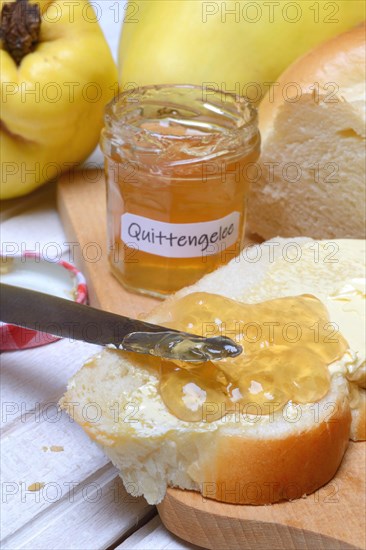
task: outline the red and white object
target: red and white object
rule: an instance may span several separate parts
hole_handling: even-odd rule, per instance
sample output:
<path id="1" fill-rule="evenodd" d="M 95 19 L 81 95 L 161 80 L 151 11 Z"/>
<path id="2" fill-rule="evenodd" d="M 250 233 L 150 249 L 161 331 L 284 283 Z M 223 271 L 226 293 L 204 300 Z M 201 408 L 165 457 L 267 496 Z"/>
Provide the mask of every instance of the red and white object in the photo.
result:
<path id="1" fill-rule="evenodd" d="M 63 260 L 52 262 L 45 260 L 38 254 L 25 252 L 21 255 L 4 256 L 0 257 L 0 266 L 1 282 L 12 285 L 27 288 L 78 302 L 83 304 L 87 304 L 87 287 L 84 275 L 71 264 Z M 41 346 L 55 341 L 60 338 L 47 333 L 29 329 L 6 323 L 0 322 L 0 351 L 7 351 L 25 349 Z"/>

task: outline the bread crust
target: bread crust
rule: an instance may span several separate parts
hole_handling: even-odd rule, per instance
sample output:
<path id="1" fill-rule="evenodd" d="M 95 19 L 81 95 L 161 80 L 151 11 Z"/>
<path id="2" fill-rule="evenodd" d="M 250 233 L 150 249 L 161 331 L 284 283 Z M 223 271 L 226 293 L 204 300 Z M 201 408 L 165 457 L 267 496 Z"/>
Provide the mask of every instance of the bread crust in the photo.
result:
<path id="1" fill-rule="evenodd" d="M 318 424 L 308 431 L 283 438 L 264 440 L 224 435 L 218 439 L 214 455 L 203 467 L 205 480 L 202 485 L 201 492 L 205 497 L 228 503 L 239 504 L 264 505 L 284 500 L 293 500 L 313 492 L 332 479 L 340 464 L 349 442 L 351 415 L 347 400 L 343 400 L 329 419 Z"/>
<path id="2" fill-rule="evenodd" d="M 362 441 L 366 440 L 366 389 L 360 387 L 359 392 L 359 399 L 358 404 L 356 408 L 352 409 L 352 421 L 350 434 L 350 438 L 354 441 Z"/>
<path id="3" fill-rule="evenodd" d="M 352 29 L 323 43 L 299 58 L 284 71 L 279 78 L 273 93 L 273 99 L 270 91 L 265 97 L 259 107 L 259 123 L 263 140 L 267 136 L 276 118 L 278 110 L 286 101 L 283 89 L 288 83 L 294 83 L 300 86 L 303 93 L 308 93 L 314 96 L 317 92 L 317 84 L 319 84 L 319 93 L 329 93 L 329 87 L 325 91 L 324 87 L 334 83 L 344 97 L 344 88 L 352 88 L 353 83 L 358 84 L 365 80 L 365 43 L 366 21 Z"/>

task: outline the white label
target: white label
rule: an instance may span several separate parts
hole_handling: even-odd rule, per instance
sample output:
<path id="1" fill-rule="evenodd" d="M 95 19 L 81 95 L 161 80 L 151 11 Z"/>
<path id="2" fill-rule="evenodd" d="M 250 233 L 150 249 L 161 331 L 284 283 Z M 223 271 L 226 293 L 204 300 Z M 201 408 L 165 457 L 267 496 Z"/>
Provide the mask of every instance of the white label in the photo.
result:
<path id="1" fill-rule="evenodd" d="M 141 251 L 169 258 L 191 258 L 216 254 L 234 244 L 238 240 L 239 231 L 240 213 L 236 211 L 222 218 L 207 222 L 190 223 L 180 224 L 162 222 L 133 214 L 127 212 L 121 216 L 121 238 L 124 243 Z"/>

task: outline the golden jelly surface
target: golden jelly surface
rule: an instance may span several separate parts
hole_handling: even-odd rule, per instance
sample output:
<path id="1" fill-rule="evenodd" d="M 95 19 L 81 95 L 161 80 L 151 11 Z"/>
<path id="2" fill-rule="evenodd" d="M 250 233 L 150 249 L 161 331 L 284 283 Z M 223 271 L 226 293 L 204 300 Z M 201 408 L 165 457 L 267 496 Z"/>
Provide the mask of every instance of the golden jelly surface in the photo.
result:
<path id="1" fill-rule="evenodd" d="M 316 297 L 309 295 L 280 298 L 256 304 L 244 304 L 218 295 L 207 293 L 193 293 L 177 301 L 169 310 L 169 322 L 164 322 L 164 326 L 203 336 L 227 336 L 243 346 L 243 352 L 240 356 L 219 361 L 191 364 L 175 361 L 161 360 L 160 393 L 165 404 L 174 415 L 185 421 L 214 421 L 231 412 L 245 409 L 248 414 L 267 415 L 284 406 L 287 402 L 302 403 L 318 402 L 329 391 L 330 375 L 327 366 L 342 357 L 348 348 L 347 342 L 338 330 L 336 324 L 330 322 L 326 308 Z"/>

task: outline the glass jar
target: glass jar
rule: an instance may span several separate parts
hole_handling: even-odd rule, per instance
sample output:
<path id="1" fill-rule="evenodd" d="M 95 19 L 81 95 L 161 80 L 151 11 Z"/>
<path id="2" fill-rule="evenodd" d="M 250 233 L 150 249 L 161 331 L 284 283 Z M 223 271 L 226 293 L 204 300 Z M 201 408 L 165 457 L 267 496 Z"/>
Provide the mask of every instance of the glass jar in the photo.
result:
<path id="1" fill-rule="evenodd" d="M 127 289 L 162 297 L 196 281 L 205 274 L 226 263 L 241 251 L 244 243 L 246 208 L 246 201 L 249 189 L 248 172 L 259 157 L 260 141 L 256 111 L 246 98 L 207 88 L 189 85 L 144 86 L 124 92 L 107 106 L 101 144 L 104 153 L 107 188 L 107 215 L 110 267 L 113 273 Z"/>

